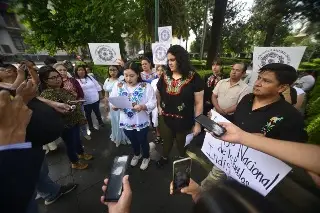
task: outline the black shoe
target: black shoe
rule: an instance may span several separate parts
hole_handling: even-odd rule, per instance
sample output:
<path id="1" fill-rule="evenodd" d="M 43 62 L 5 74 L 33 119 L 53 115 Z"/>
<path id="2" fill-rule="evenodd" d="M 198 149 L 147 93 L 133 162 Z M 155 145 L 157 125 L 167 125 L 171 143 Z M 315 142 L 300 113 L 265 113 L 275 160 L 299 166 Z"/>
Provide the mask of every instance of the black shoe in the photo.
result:
<path id="1" fill-rule="evenodd" d="M 166 159 L 163 157 L 161 157 L 160 160 L 157 161 L 156 164 L 158 168 L 163 168 L 165 164 L 168 164 L 168 159 Z"/>
<path id="2" fill-rule="evenodd" d="M 102 127 L 102 129 L 105 125 L 102 121 L 100 124 L 99 122 L 99 127 Z"/>
<path id="3" fill-rule="evenodd" d="M 90 127 L 89 129 L 91 133 L 93 132 L 97 132 L 97 128 L 96 130 L 93 126 L 92 128 Z"/>
<path id="4" fill-rule="evenodd" d="M 45 205 L 49 205 L 53 203 L 58 200 L 61 196 L 70 192 L 75 189 L 78 185 L 79 184 L 74 184 L 68 183 L 70 184 L 64 185 L 61 186 L 59 191 L 57 195 L 54 198 L 45 200 Z"/>

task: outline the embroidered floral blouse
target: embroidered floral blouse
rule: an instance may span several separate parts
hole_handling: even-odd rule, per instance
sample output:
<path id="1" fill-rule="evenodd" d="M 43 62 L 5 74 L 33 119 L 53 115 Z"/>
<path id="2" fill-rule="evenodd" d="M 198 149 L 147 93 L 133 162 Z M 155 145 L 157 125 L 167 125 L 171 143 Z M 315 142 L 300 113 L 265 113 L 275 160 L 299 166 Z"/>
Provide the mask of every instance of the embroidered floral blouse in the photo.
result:
<path id="1" fill-rule="evenodd" d="M 157 70 L 152 69 L 152 72 L 148 74 L 149 73 L 141 72 L 140 74 L 142 81 L 149 83 L 153 82 L 151 81 L 157 78 L 158 77 L 156 71 Z"/>
<path id="2" fill-rule="evenodd" d="M 155 94 L 150 84 L 143 82 L 137 84 L 134 88 L 130 87 L 124 82 L 120 82 L 113 87 L 110 97 L 126 96 L 133 104 L 146 105 L 147 111 L 143 110 L 139 112 L 132 109 L 120 109 L 120 119 L 119 124 L 120 128 L 123 128 L 127 130 L 135 130 L 133 129 L 139 130 L 148 127 L 150 124 L 150 119 L 149 114 L 156 106 L 156 99 Z"/>
<path id="3" fill-rule="evenodd" d="M 194 108 L 195 102 L 194 97 L 194 93 L 202 91 L 204 88 L 204 83 L 200 77 L 199 74 L 193 71 L 190 71 L 188 77 L 184 79 L 181 78 L 176 80 L 171 77 L 165 73 L 161 76 L 158 82 L 157 87 L 161 97 L 161 103 L 162 113 L 165 122 L 167 126 L 177 131 L 190 131 L 194 123 Z"/>
<path id="4" fill-rule="evenodd" d="M 74 101 L 76 100 L 76 96 L 64 89 L 45 89 L 40 95 L 40 96 L 49 100 L 64 103 L 68 103 L 68 101 Z M 63 118 L 65 123 L 65 127 L 68 128 L 72 127 L 79 124 L 81 125 L 86 123 L 86 120 L 81 110 L 81 105 L 77 104 L 75 110 L 69 113 L 63 114 Z"/>

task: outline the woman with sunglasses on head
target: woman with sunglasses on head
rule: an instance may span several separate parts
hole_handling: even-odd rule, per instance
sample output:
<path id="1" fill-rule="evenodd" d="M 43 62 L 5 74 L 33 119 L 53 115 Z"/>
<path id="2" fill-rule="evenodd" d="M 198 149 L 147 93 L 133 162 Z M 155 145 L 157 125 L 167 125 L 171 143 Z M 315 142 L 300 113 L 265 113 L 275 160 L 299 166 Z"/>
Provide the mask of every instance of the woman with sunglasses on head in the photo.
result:
<path id="1" fill-rule="evenodd" d="M 79 65 L 75 67 L 75 77 L 81 86 L 84 93 L 84 108 L 86 119 L 87 119 L 89 128 L 91 132 L 95 130 L 92 119 L 91 115 L 92 111 L 94 112 L 99 123 L 99 127 L 104 127 L 104 124 L 102 120 L 100 109 L 100 99 L 102 98 L 102 94 L 101 93 L 102 89 L 100 85 L 94 78 L 89 76 L 86 70 L 86 66 L 82 65 Z"/>
<path id="2" fill-rule="evenodd" d="M 155 70 L 152 68 L 152 64 L 150 60 L 146 57 L 143 57 L 141 61 L 142 70 L 143 70 L 140 75 L 141 75 L 142 82 L 143 81 L 149 83 L 153 82 L 151 81 L 157 78 L 157 74 Z"/>
<path id="3" fill-rule="evenodd" d="M 81 104 L 78 102 L 77 104 L 77 97 L 63 88 L 63 80 L 61 75 L 57 70 L 50 66 L 42 66 L 39 72 L 39 76 L 43 91 L 42 91 L 40 96 L 50 100 L 64 103 L 68 103 L 73 102 L 73 107 L 70 112 L 64 115 L 63 116 L 65 123 L 65 127 L 61 137 L 62 137 L 67 149 L 67 154 L 72 165 L 72 169 L 86 169 L 89 165 L 86 163 L 80 163 L 79 159 L 89 160 L 93 158 L 92 155 L 85 153 L 80 139 L 80 125 L 87 123 L 81 111 Z"/>
<path id="4" fill-rule="evenodd" d="M 138 163 L 140 158 L 143 157 L 143 160 L 140 169 L 143 170 L 147 169 L 150 161 L 150 149 L 149 144 L 147 138 L 150 123 L 150 119 L 149 115 L 156 105 L 156 100 L 154 92 L 150 84 L 142 81 L 140 75 L 140 69 L 139 65 L 134 62 L 127 62 L 124 67 L 124 75 L 125 81 L 117 83 L 113 88 L 110 97 L 116 97 L 123 96 L 128 98 L 132 102 L 133 108 L 129 108 L 119 109 L 112 105 L 111 106 L 114 111 L 120 110 L 120 118 L 119 125 L 124 131 L 124 132 L 130 141 L 134 152 L 134 156 L 131 161 L 131 166 L 136 166 Z M 141 148 L 142 150 L 142 156 L 141 153 Z"/>
<path id="5" fill-rule="evenodd" d="M 117 147 L 121 144 L 129 144 L 130 142 L 126 136 L 123 131 L 124 130 L 119 127 L 120 111 L 116 111 L 111 108 L 109 103 L 108 98 L 114 86 L 123 81 L 124 77 L 122 76 L 118 77 L 119 70 L 117 66 L 109 66 L 108 71 L 107 78 L 104 83 L 103 88 L 105 91 L 106 96 L 105 97 L 105 103 L 106 111 L 109 112 L 111 124 L 111 132 L 110 139 L 115 143 Z"/>

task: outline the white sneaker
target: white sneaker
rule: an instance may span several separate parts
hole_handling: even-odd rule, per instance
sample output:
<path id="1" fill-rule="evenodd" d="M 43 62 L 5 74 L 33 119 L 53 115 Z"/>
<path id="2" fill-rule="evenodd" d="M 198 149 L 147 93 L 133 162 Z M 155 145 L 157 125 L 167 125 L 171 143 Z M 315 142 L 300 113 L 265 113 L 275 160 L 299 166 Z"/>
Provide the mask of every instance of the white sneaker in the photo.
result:
<path id="1" fill-rule="evenodd" d="M 140 169 L 143 170 L 147 169 L 148 165 L 150 161 L 150 158 L 144 158 L 141 164 Z"/>
<path id="2" fill-rule="evenodd" d="M 131 166 L 136 166 L 137 165 L 139 160 L 142 156 L 143 155 L 138 155 L 140 156 L 134 156 L 131 161 Z"/>

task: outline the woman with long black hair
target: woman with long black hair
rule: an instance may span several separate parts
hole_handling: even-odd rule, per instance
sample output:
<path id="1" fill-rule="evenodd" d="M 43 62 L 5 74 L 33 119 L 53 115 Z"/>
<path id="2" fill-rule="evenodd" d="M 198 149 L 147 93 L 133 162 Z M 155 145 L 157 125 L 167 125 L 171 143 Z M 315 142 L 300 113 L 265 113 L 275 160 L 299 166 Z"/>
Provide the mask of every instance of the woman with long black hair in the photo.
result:
<path id="1" fill-rule="evenodd" d="M 179 45 L 174 45 L 169 48 L 167 56 L 168 60 L 169 70 L 163 73 L 157 85 L 157 99 L 159 114 L 159 120 L 160 134 L 164 142 L 164 146 L 161 159 L 156 163 L 160 167 L 164 166 L 168 161 L 169 154 L 172 149 L 174 138 L 176 142 L 180 157 L 184 157 L 186 152 L 185 145 L 186 136 L 192 132 L 194 137 L 199 134 L 201 130 L 201 128 L 199 124 L 195 122 L 194 118 L 203 113 L 203 105 L 204 83 L 198 74 L 191 65 L 188 53 L 184 48 Z"/>

